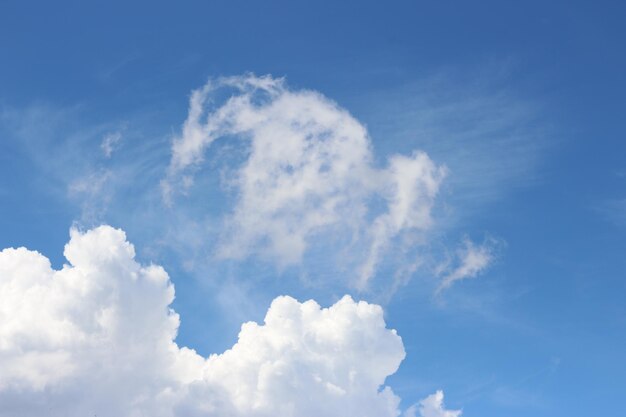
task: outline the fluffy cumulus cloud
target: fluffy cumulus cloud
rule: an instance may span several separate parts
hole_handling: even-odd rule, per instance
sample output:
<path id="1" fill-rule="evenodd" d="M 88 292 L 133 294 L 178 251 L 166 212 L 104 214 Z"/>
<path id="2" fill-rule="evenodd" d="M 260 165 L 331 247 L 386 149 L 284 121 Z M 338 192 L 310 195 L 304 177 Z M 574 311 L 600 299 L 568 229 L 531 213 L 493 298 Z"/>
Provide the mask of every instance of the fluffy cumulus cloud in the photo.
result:
<path id="1" fill-rule="evenodd" d="M 461 410 L 446 410 L 444 404 L 443 405 L 444 395 L 442 391 L 437 391 L 437 392 L 429 396 L 422 400 L 417 404 L 412 406 L 404 412 L 404 417 L 459 417 L 463 414 Z"/>
<path id="2" fill-rule="evenodd" d="M 217 140 L 237 139 L 249 144 L 242 162 L 229 172 L 227 185 L 236 191 L 236 203 L 226 222 L 218 252 L 221 257 L 238 259 L 257 254 L 272 260 L 282 267 L 300 263 L 314 236 L 326 233 L 332 236 L 349 236 L 343 244 L 344 249 L 359 242 L 358 249 L 350 252 L 364 254 L 356 261 L 353 285 L 362 289 L 367 287 L 385 253 L 398 241 L 410 244 L 412 238 L 432 227 L 431 210 L 445 174 L 445 168 L 434 163 L 425 153 L 416 151 L 410 155 L 391 155 L 383 168 L 376 165 L 368 132 L 361 123 L 334 102 L 314 91 L 289 89 L 281 78 L 249 76 L 216 79 L 192 93 L 188 116 L 180 135 L 174 139 L 170 167 L 162 186 L 165 198 L 171 203 L 177 193 L 187 193 L 194 184 L 194 175 L 200 168 L 210 145 Z"/>
<path id="3" fill-rule="evenodd" d="M 56 415 L 63 416 L 173 416 L 266 417 L 399 416 L 399 398 L 384 384 L 386 377 L 394 373 L 405 355 L 401 339 L 394 330 L 387 329 L 379 306 L 345 297 L 329 308 L 322 308 L 313 301 L 301 303 L 290 297 L 279 297 L 273 301 L 262 324 L 250 322 L 243 325 L 237 343 L 224 353 L 205 357 L 175 342 L 180 317 L 170 308 L 175 291 L 166 272 L 160 266 L 139 264 L 135 259 L 134 248 L 126 239 L 124 232 L 107 226 L 102 226 L 84 233 L 74 230 L 64 252 L 68 263 L 58 270 L 53 269 L 48 259 L 39 253 L 22 248 L 0 251 L 0 417 Z M 455 417 L 459 414 L 433 414 L 442 399 L 436 397 L 422 403 L 422 415 Z"/>

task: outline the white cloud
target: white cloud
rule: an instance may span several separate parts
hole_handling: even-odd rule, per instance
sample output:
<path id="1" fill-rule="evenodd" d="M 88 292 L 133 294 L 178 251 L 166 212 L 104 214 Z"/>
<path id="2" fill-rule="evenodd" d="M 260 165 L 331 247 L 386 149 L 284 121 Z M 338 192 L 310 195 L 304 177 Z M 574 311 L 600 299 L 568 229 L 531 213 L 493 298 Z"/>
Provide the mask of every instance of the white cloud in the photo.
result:
<path id="1" fill-rule="evenodd" d="M 427 397 L 419 402 L 419 408 L 417 404 L 412 406 L 404 412 L 404 417 L 417 417 L 419 412 L 419 417 L 459 417 L 463 414 L 461 410 L 446 410 L 443 403 L 444 397 L 444 393 L 440 390 L 435 393 Z"/>
<path id="2" fill-rule="evenodd" d="M 110 158 L 115 150 L 116 150 L 122 138 L 121 132 L 112 132 L 114 133 L 109 133 L 105 135 L 101 143 L 101 149 L 103 154 L 106 158 Z"/>
<path id="3" fill-rule="evenodd" d="M 270 77 L 245 76 L 225 78 L 210 82 L 191 95 L 189 113 L 180 136 L 173 140 L 171 162 L 168 175 L 162 183 L 165 198 L 170 201 L 176 193 L 185 193 L 193 184 L 193 173 L 201 166 L 206 149 L 218 138 L 236 137 L 247 142 L 249 146 L 244 162 L 231 173 L 229 183 L 237 192 L 236 205 L 227 220 L 218 253 L 224 258 L 240 259 L 252 255 L 259 255 L 273 260 L 281 267 L 300 263 L 313 237 L 323 233 L 346 236 L 346 246 L 359 241 L 359 253 L 363 253 L 352 284 L 363 290 L 375 274 L 382 255 L 387 252 L 394 239 L 408 232 L 423 232 L 432 225 L 431 210 L 446 169 L 436 165 L 424 152 L 415 152 L 410 156 L 395 155 L 389 158 L 387 168 L 377 168 L 366 128 L 337 104 L 318 93 L 306 90 L 294 91 L 287 88 L 283 80 Z M 229 92 L 227 101 L 215 105 L 215 99 L 225 92 Z"/>
<path id="4" fill-rule="evenodd" d="M 457 258 L 457 265 L 451 269 L 446 265 L 442 266 L 443 277 L 437 291 L 439 292 L 450 287 L 454 282 L 465 279 L 475 277 L 484 271 L 491 265 L 495 258 L 495 252 L 498 242 L 493 239 L 487 239 L 484 243 L 477 245 L 468 238 L 465 238 L 456 252 Z"/>
<path id="5" fill-rule="evenodd" d="M 174 297 L 174 289 L 166 272 L 159 265 L 142 266 L 134 258 L 134 247 L 126 241 L 124 232 L 105 225 L 84 233 L 74 230 L 64 252 L 69 263 L 59 270 L 52 269 L 49 260 L 39 253 L 22 248 L 0 251 L 0 417 L 53 415 L 74 416 L 173 416 L 268 417 L 397 416 L 399 400 L 388 387 L 383 386 L 385 378 L 396 371 L 405 354 L 400 336 L 386 328 L 381 307 L 345 297 L 329 308 L 322 308 L 313 301 L 301 303 L 289 297 L 275 298 L 262 324 L 249 322 L 242 326 L 238 342 L 229 351 L 206 358 L 174 342 L 180 317 L 169 307 Z"/>

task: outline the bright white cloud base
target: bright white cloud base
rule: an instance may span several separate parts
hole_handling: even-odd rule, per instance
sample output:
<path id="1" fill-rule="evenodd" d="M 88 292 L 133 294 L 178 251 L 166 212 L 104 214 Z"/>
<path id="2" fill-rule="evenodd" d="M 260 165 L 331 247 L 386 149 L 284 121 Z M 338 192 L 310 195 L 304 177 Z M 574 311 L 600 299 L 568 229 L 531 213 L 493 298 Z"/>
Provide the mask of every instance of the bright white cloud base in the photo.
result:
<path id="1" fill-rule="evenodd" d="M 159 266 L 143 266 L 134 260 L 134 249 L 121 230 L 103 226 L 84 233 L 73 230 L 64 252 L 69 263 L 60 270 L 52 269 L 49 260 L 39 253 L 22 248 L 3 250 L 0 254 L 0 417 L 57 415 L 62 416 L 185 416 L 342 417 L 349 416 L 372 417 L 399 416 L 399 398 L 384 384 L 385 378 L 396 371 L 405 354 L 400 336 L 385 326 L 382 308 L 345 297 L 329 308 L 322 308 L 313 301 L 301 303 L 289 297 L 276 298 L 267 312 L 264 325 L 251 322 L 243 325 L 237 343 L 225 353 L 204 358 L 191 349 L 178 346 L 175 340 L 180 317 L 169 307 L 174 297 L 174 289 L 166 272 Z M 458 416 L 432 413 L 423 416 Z"/>

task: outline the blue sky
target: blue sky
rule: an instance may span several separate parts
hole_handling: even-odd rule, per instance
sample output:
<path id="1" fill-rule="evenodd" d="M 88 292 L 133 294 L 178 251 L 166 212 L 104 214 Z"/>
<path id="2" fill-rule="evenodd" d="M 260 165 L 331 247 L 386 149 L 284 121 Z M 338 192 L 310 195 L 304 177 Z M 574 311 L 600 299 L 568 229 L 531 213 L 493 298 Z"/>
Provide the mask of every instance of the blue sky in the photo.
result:
<path id="1" fill-rule="evenodd" d="M 467 416 L 568 416 L 615 415 L 626 386 L 625 228 L 626 224 L 626 144 L 623 127 L 626 57 L 623 53 L 625 7 L 617 2 L 348 2 L 99 2 L 1 2 L 0 13 L 0 248 L 23 246 L 47 256 L 56 270 L 66 263 L 62 249 L 71 226 L 85 231 L 104 223 L 124 230 L 141 263 L 163 265 L 177 289 L 173 308 L 182 316 L 176 342 L 206 356 L 232 347 L 243 321 L 261 322 L 272 300 L 281 294 L 330 306 L 345 294 L 383 306 L 386 325 L 401 335 L 407 358 L 386 382 L 402 400 L 399 411 L 440 389 L 445 390 L 446 406 Z M 365 129 L 371 160 L 356 161 L 369 174 L 342 177 L 340 218 L 305 232 L 303 216 L 335 193 L 320 191 L 319 200 L 286 206 L 259 218 L 241 201 L 263 197 L 229 182 L 252 157 L 263 135 L 224 126 L 215 143 L 203 143 L 202 160 L 174 169 L 174 144 L 188 140 L 182 126 L 189 116 L 191 93 L 212 82 L 205 111 L 208 115 L 226 105 L 227 99 L 248 94 L 220 78 L 256 79 L 285 77 L 276 98 L 263 89 L 250 93 L 252 103 L 262 106 L 284 97 L 300 97 L 306 105 L 343 114 L 340 125 L 353 120 Z M 377 218 L 384 223 L 386 202 L 393 155 L 411 156 L 420 149 L 442 173 L 435 197 L 423 197 L 433 221 L 375 234 Z M 301 256 L 287 257 L 294 245 L 267 250 L 279 227 L 287 227 L 286 237 L 304 236 L 307 245 Z M 376 246 L 368 241 L 383 241 L 376 266 L 365 287 L 354 284 L 365 261 L 359 257 Z M 485 263 L 457 273 L 470 249 L 484 249 Z M 169 181 L 177 189 L 171 202 L 163 196 L 163 183 Z M 237 254 L 219 255 L 231 242 Z M 261 221 L 273 230 L 253 230 Z M 458 276 L 443 290 L 440 282 Z M 251 227 L 231 228 L 232 221 Z"/>

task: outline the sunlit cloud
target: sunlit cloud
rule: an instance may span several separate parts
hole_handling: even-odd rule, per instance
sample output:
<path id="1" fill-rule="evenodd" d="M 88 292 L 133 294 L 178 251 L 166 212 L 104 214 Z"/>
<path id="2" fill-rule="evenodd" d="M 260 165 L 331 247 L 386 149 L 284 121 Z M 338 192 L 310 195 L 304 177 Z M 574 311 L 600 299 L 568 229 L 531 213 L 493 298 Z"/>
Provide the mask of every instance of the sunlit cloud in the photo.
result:
<path id="1" fill-rule="evenodd" d="M 64 252 L 68 263 L 59 270 L 52 269 L 47 257 L 24 248 L 0 251 L 0 358 L 0 416 L 18 409 L 21 416 L 39 416 L 50 413 L 69 416 L 100 415 L 133 416 L 282 416 L 305 417 L 358 415 L 377 417 L 398 415 L 399 398 L 384 384 L 386 377 L 396 372 L 405 355 L 402 341 L 395 331 L 386 328 L 381 307 L 344 297 L 329 308 L 321 308 L 315 301 L 299 302 L 287 296 L 275 298 L 262 323 L 244 323 L 235 346 L 221 354 L 203 357 L 191 349 L 179 346 L 175 341 L 180 317 L 170 306 L 174 296 L 174 288 L 163 268 L 156 265 L 141 265 L 135 259 L 135 251 L 122 230 L 102 226 L 86 232 L 74 230 Z"/>
<path id="2" fill-rule="evenodd" d="M 300 263 L 315 236 L 345 236 L 344 248 L 355 247 L 350 253 L 359 255 L 351 285 L 359 289 L 365 289 L 376 272 L 382 256 L 389 251 L 399 237 L 427 231 L 433 226 L 431 212 L 446 170 L 431 160 L 425 152 L 415 151 L 409 155 L 393 155 L 388 158 L 387 166 L 380 168 L 375 165 L 371 142 L 366 128 L 345 110 L 329 99 L 314 91 L 289 89 L 283 79 L 249 76 L 215 79 L 191 94 L 188 116 L 179 135 L 173 140 L 171 161 L 167 176 L 162 182 L 163 196 L 170 204 L 177 195 L 188 193 L 194 184 L 194 175 L 203 162 L 208 147 L 218 140 L 239 139 L 246 148 L 243 163 L 230 169 L 226 185 L 236 191 L 236 204 L 225 220 L 217 253 L 220 258 L 242 259 L 254 254 L 273 261 L 281 268 Z"/>

